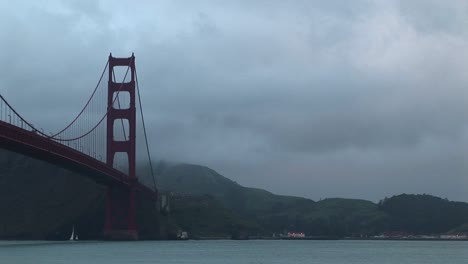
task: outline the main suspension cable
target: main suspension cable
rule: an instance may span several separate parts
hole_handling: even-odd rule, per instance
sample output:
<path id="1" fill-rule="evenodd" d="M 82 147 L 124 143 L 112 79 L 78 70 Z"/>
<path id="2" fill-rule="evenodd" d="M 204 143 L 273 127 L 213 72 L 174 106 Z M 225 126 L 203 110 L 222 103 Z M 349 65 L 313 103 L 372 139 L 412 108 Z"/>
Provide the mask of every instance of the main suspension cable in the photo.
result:
<path id="1" fill-rule="evenodd" d="M 152 179 L 155 191 L 157 190 L 156 186 L 156 182 L 154 173 L 150 151 L 149 146 L 146 129 L 145 121 L 144 119 L 142 106 L 140 92 L 138 80 L 138 77 L 136 67 L 135 69 L 135 73 L 136 85 L 139 103 L 139 106 L 141 114 L 142 124 L 144 133 L 145 141 L 149 163 Z"/>
<path id="2" fill-rule="evenodd" d="M 122 83 L 117 91 L 116 97 L 113 99 L 112 104 L 108 106 L 107 111 L 96 125 L 87 132 L 84 134 L 78 137 L 72 138 L 67 139 L 57 138 L 57 134 L 53 135 L 48 135 L 35 127 L 25 119 L 8 103 L 4 97 L 0 94 L 0 97 L 5 103 L 13 112 L 22 121 L 34 131 L 39 134 L 45 137 L 46 138 L 62 142 L 66 142 L 73 141 L 80 139 L 88 135 L 92 132 L 99 126 L 109 113 L 115 102 L 123 86 L 129 71 L 131 63 L 132 63 L 133 59 L 131 59 L 128 66 Z M 107 61 L 106 68 L 107 68 L 108 63 Z M 102 80 L 102 76 L 101 79 L 99 80 Z M 75 122 L 76 120 L 72 121 Z"/>
<path id="3" fill-rule="evenodd" d="M 82 114 L 88 106 L 95 94 L 102 80 L 107 68 L 108 68 L 109 62 L 109 60 L 107 60 L 106 64 L 98 82 L 93 92 L 89 98 L 87 102 L 82 109 L 74 119 L 64 128 L 58 132 L 50 136 L 52 138 L 54 138 L 62 133 L 75 123 L 76 121 Z"/>
<path id="4" fill-rule="evenodd" d="M 125 82 L 127 76 L 130 69 L 130 66 L 132 62 L 132 60 L 130 60 L 130 62 L 125 73 L 123 81 L 120 86 L 115 97 L 112 101 L 111 105 L 108 106 L 107 111 L 97 124 L 86 133 L 78 137 L 66 139 L 54 138 L 52 139 L 63 142 L 69 141 L 72 141 L 80 139 L 88 135 L 96 129 L 103 121 L 107 116 L 112 108 L 118 97 L 120 93 Z"/>

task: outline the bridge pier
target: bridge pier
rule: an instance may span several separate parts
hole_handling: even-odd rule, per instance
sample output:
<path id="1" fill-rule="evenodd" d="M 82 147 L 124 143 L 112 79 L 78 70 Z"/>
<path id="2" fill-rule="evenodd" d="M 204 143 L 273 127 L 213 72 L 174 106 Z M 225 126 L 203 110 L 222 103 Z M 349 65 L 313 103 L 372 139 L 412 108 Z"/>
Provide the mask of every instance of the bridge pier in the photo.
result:
<path id="1" fill-rule="evenodd" d="M 139 237 L 135 222 L 135 188 L 132 187 L 128 188 L 117 187 L 113 186 L 114 187 L 108 187 L 106 197 L 106 219 L 103 236 L 105 240 L 138 240 Z"/>

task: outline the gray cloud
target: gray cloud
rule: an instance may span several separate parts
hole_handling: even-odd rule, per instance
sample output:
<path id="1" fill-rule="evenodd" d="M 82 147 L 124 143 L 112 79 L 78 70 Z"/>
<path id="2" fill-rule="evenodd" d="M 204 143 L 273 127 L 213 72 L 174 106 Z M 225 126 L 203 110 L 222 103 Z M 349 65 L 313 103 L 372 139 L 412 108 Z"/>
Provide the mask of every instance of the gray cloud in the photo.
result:
<path id="1" fill-rule="evenodd" d="M 0 91 L 26 116 L 43 127 L 58 128 L 78 111 L 93 88 L 109 52 L 121 57 L 135 52 L 154 156 L 159 159 L 177 160 L 207 165 L 244 185 L 266 188 L 277 193 L 307 196 L 315 199 L 333 196 L 376 199 L 403 192 L 429 193 L 459 200 L 468 200 L 465 190 L 468 169 L 464 164 L 464 152 L 468 149 L 466 108 L 468 76 L 466 72 L 468 40 L 467 30 L 468 6 L 464 1 L 259 1 L 250 1 L 142 1 L 137 4 L 121 1 L 75 1 L 26 4 L 0 3 L 0 44 L 1 50 Z"/>

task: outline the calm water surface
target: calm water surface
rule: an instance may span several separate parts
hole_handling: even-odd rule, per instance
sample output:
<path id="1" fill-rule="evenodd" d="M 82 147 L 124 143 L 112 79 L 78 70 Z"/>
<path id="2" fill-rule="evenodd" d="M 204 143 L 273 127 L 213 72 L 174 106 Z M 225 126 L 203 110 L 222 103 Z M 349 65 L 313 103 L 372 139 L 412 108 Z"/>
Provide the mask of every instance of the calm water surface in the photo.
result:
<path id="1" fill-rule="evenodd" d="M 397 264 L 413 264 L 417 263 L 432 264 L 449 264 L 468 263 L 468 242 L 418 241 L 407 242 L 403 241 L 264 241 L 260 240 L 240 241 L 173 241 L 115 242 L 62 242 L 58 243 L 44 242 L 30 242 L 0 241 L 0 263 L 16 263 L 20 264 L 39 263 L 102 263 L 106 264 L 131 263 L 202 263 L 206 264 L 223 263 L 282 263 L 319 263 L 328 264 L 345 263 L 368 264 L 386 263 Z"/>

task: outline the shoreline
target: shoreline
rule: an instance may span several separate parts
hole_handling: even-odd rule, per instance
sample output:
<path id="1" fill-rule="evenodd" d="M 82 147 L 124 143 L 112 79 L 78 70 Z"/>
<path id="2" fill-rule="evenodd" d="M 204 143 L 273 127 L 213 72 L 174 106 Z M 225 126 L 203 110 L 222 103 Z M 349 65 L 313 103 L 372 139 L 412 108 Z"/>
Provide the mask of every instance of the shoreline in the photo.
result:
<path id="1" fill-rule="evenodd" d="M 285 237 L 281 238 L 277 237 L 278 238 L 270 237 L 259 237 L 255 236 L 253 237 L 249 237 L 245 239 L 232 239 L 228 237 L 203 237 L 191 238 L 187 240 L 295 240 L 299 241 L 306 240 L 337 240 L 360 241 L 468 241 L 468 238 L 459 239 L 437 238 L 369 238 L 339 237 L 315 237 L 293 238 L 289 238 Z"/>
<path id="2" fill-rule="evenodd" d="M 190 241 L 188 240 L 197 241 L 218 241 L 222 240 L 225 241 L 230 240 L 237 241 L 260 240 L 273 240 L 298 241 L 311 240 L 318 241 L 410 241 L 408 242 L 416 241 L 447 241 L 468 242 L 468 239 L 452 239 L 430 238 L 328 238 L 324 237 L 318 238 L 288 238 L 254 237 L 243 239 L 232 239 L 228 237 L 197 237 L 199 238 L 179 239 L 155 240 L 137 240 L 134 242 L 143 241 Z M 45 242 L 53 244 L 63 242 L 68 242 L 68 240 L 50 240 L 10 239 L 0 239 L 0 242 Z M 80 240 L 71 242 L 89 242 L 93 241 L 106 242 L 109 240 Z M 108 241 L 111 242 L 116 242 L 114 241 Z"/>

